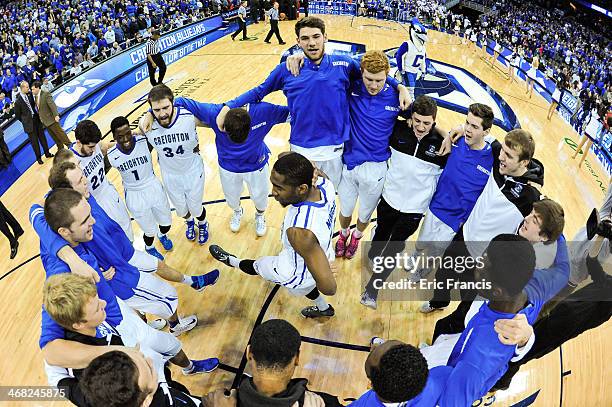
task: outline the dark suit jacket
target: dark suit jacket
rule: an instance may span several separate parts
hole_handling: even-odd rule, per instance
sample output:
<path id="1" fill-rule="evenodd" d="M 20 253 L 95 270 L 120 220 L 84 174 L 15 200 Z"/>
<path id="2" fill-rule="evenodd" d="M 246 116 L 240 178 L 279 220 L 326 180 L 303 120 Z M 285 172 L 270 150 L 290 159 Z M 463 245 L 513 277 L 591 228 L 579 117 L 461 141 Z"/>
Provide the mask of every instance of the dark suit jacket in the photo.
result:
<path id="1" fill-rule="evenodd" d="M 52 95 L 48 92 L 41 89 L 39 96 L 40 96 L 39 107 L 38 105 L 40 119 L 44 126 L 48 127 L 55 123 L 55 117 L 59 116 L 56 104 L 54 102 Z"/>
<path id="2" fill-rule="evenodd" d="M 27 103 L 23 99 L 22 93 L 18 93 L 16 97 L 15 96 L 14 107 L 15 117 L 22 123 L 24 130 L 28 133 L 34 132 L 34 117 L 29 109 Z M 33 110 L 35 106 L 34 102 L 30 100 Z"/>

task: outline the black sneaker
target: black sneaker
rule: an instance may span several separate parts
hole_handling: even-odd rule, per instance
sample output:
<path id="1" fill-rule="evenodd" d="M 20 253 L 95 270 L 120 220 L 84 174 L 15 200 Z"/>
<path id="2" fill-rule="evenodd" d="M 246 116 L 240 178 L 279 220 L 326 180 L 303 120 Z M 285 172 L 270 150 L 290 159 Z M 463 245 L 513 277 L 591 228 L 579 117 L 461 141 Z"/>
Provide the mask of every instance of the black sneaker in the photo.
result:
<path id="1" fill-rule="evenodd" d="M 279 42 L 279 45 L 284 45 L 287 43 L 283 41 L 284 42 Z"/>
<path id="2" fill-rule="evenodd" d="M 310 306 L 302 309 L 301 314 L 306 318 L 330 317 L 335 316 L 335 311 L 331 303 L 328 308 L 324 311 L 320 311 L 316 305 Z"/>
<path id="3" fill-rule="evenodd" d="M 235 256 L 227 252 L 217 245 L 212 245 L 209 247 L 209 251 L 214 258 L 230 267 L 233 267 L 230 262 L 230 257 L 235 257 Z"/>

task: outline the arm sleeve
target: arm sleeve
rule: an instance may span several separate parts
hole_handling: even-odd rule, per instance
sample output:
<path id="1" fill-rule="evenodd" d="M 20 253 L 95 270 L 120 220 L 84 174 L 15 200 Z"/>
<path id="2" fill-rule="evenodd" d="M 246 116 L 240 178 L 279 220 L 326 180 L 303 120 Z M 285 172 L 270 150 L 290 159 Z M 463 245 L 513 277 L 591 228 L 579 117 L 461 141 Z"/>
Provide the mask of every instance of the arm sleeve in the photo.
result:
<path id="1" fill-rule="evenodd" d="M 468 362 L 460 361 L 453 369 L 449 376 L 444 390 L 438 402 L 439 407 L 460 407 L 471 406 L 474 401 L 481 397 L 481 391 L 482 385 L 486 380 L 483 374 L 480 370 L 480 366 L 474 365 Z"/>
<path id="2" fill-rule="evenodd" d="M 44 216 L 44 210 L 40 205 L 36 204 L 30 208 L 30 222 L 39 237 L 41 245 L 49 254 L 56 255 L 59 250 L 69 244 L 63 238 L 53 231 L 50 228 Z"/>
<path id="3" fill-rule="evenodd" d="M 290 118 L 289 111 L 289 107 L 285 106 L 270 104 L 266 104 L 266 116 L 273 126 L 274 125 L 288 122 Z"/>
<path id="4" fill-rule="evenodd" d="M 403 72 L 403 56 L 407 51 L 407 43 L 405 42 L 400 45 L 400 46 L 396 52 L 395 57 L 398 69 L 401 72 Z"/>
<path id="5" fill-rule="evenodd" d="M 557 241 L 557 250 L 553 266 L 547 269 L 536 269 L 532 278 L 524 289 L 530 300 L 540 300 L 546 303 L 551 299 L 566 286 L 569 280 L 570 268 L 566 241 L 562 234 Z"/>
<path id="6" fill-rule="evenodd" d="M 284 70 L 286 71 L 285 63 L 281 63 L 274 69 L 263 83 L 256 87 L 246 92 L 234 99 L 226 103 L 227 107 L 234 108 L 246 105 L 248 103 L 260 102 L 268 94 L 281 89 L 284 84 Z"/>
<path id="7" fill-rule="evenodd" d="M 47 103 L 51 110 L 54 117 L 59 115 L 56 104 L 54 102 L 53 98 L 51 94 L 47 92 L 46 95 Z"/>
<path id="8" fill-rule="evenodd" d="M 64 339 L 65 335 L 64 329 L 53 320 L 49 315 L 43 307 L 42 311 L 41 328 L 41 335 L 39 339 L 39 345 L 42 350 L 49 342 L 58 339 Z"/>
<path id="9" fill-rule="evenodd" d="M 216 117 L 220 110 L 218 105 L 215 104 L 198 102 L 189 98 L 179 97 L 175 99 L 174 104 L 187 110 L 193 114 L 197 119 L 206 124 L 210 126 L 212 122 L 215 122 Z"/>

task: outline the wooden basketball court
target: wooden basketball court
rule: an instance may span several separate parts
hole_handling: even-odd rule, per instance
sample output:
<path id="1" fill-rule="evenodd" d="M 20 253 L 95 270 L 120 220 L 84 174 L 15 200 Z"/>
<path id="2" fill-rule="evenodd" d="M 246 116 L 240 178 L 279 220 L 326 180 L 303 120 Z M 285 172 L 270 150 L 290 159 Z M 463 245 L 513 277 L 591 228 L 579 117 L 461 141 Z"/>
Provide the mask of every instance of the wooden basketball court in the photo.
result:
<path id="1" fill-rule="evenodd" d="M 205 201 L 211 228 L 211 239 L 203 248 L 185 239 L 183 220 L 175 217 L 170 235 L 176 246 L 166 256 L 167 263 L 187 274 L 200 274 L 219 267 L 223 273 L 217 285 L 198 293 L 183 285 L 177 285 L 182 315 L 196 313 L 200 321 L 197 328 L 180 337 L 186 351 L 192 358 L 219 357 L 227 367 L 206 375 L 183 377 L 177 369 L 172 372 L 196 395 L 222 386 L 229 387 L 244 360 L 244 351 L 255 322 L 272 318 L 284 318 L 296 326 L 305 338 L 297 375 L 310 379 L 310 388 L 355 399 L 368 388 L 363 366 L 367 354 L 364 350 L 372 336 L 395 338 L 414 344 L 430 339 L 436 319 L 448 312 L 425 315 L 417 312 L 418 303 L 380 302 L 376 311 L 360 306 L 360 258 L 338 261 L 338 293 L 330 301 L 336 309 L 336 317 L 323 321 L 304 320 L 298 311 L 308 303 L 306 299 L 291 297 L 283 290 L 273 290 L 272 284 L 228 268 L 215 261 L 208 252 L 209 243 L 218 244 L 244 258 L 254 258 L 280 251 L 279 228 L 285 211 L 271 198 L 267 214 L 268 234 L 256 239 L 253 222 L 254 210 L 251 201 L 243 201 L 245 213 L 239 234 L 230 233 L 228 224 L 231 211 L 223 201 L 212 131 L 200 128 L 200 145 L 206 168 Z M 567 215 L 565 234 L 569 241 L 581 226 L 592 208 L 600 206 L 609 179 L 592 154 L 580 170 L 570 157 L 578 140 L 571 127 L 556 115 L 550 122 L 546 120 L 548 103 L 535 93 L 532 99 L 526 99 L 524 82 L 510 84 L 498 70 L 492 70 L 479 56 L 448 35 L 429 31 L 428 57 L 467 69 L 497 91 L 515 111 L 523 127 L 536 137 L 536 157 L 543 162 L 546 170 L 544 193 L 562 204 Z M 8 242 L 0 239 L 1 271 L 11 272 L 0 280 L 1 297 L 0 354 L 3 358 L 0 380 L 1 385 L 43 385 L 47 383 L 39 347 L 41 296 L 44 274 L 39 257 L 38 239 L 28 222 L 28 210 L 31 204 L 41 200 L 46 190 L 50 161 L 43 166 L 34 166 L 3 195 L 2 200 L 20 221 L 27 233 L 20 239 L 19 254 L 15 260 L 7 262 Z M 495 406 L 612 406 L 612 394 L 608 392 L 612 369 L 609 365 L 612 325 L 608 323 L 582 335 L 541 359 L 533 361 L 522 368 L 509 390 L 496 393 Z M 170 66 L 166 77 L 176 94 L 219 104 L 262 82 L 277 63 L 286 46 L 262 43 L 268 28 L 261 24 L 249 26 L 249 35 L 259 37 L 258 41 L 234 42 L 227 36 L 209 44 Z M 326 20 L 329 39 L 363 43 L 370 49 L 385 49 L 398 46 L 407 38 L 407 32 L 401 26 L 370 20 L 336 16 L 321 16 Z M 130 113 L 130 121 L 136 120 L 146 108 L 141 99 L 149 90 L 149 81 L 144 81 L 92 116 L 105 134 L 113 117 Z M 289 124 L 274 127 L 267 141 L 274 157 L 288 148 Z M 463 122 L 464 116 L 442 108 L 438 114 L 438 124 L 448 128 Z M 293 22 L 280 22 L 282 37 L 289 43 L 294 41 Z M 278 92 L 265 99 L 273 103 L 286 104 L 283 93 Z M 118 190 L 122 190 L 120 176 L 113 170 L 108 175 Z M 26 403 L 50 406 L 70 405 L 66 402 Z M 500 138 L 506 132 L 496 127 L 493 134 Z M 136 246 L 144 248 L 141 237 Z M 491 405 L 487 400 L 479 405 Z"/>

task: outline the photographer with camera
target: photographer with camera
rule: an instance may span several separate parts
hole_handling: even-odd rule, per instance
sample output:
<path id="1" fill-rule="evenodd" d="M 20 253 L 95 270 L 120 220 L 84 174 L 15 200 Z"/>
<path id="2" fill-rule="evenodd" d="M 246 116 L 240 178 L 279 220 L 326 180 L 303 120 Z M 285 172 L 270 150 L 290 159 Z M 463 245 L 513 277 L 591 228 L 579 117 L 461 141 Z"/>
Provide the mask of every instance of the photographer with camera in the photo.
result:
<path id="1" fill-rule="evenodd" d="M 508 388 L 513 377 L 524 363 L 543 356 L 586 331 L 599 326 L 609 320 L 612 314 L 612 277 L 608 272 L 612 261 L 610 240 L 612 236 L 612 184 L 610 184 L 603 206 L 598 210 L 594 209 L 585 227 L 578 232 L 570 246 L 570 255 L 571 273 L 567 288 L 562 291 L 568 296 L 561 299 L 547 315 L 541 314 L 539 320 L 533 325 L 535 341 L 531 349 L 522 360 L 510 364 L 507 372 L 495 385 L 494 390 L 503 390 Z M 590 276 L 591 282 L 577 290 L 575 289 Z"/>

